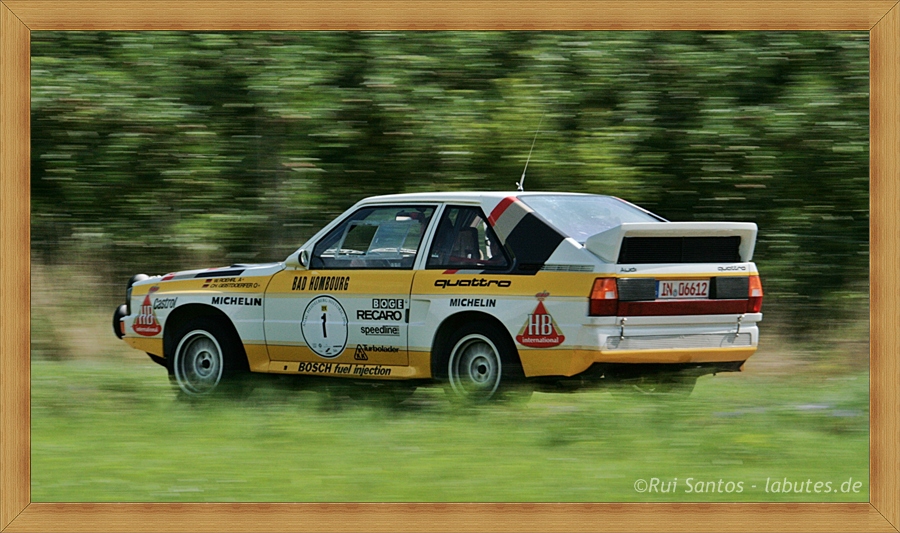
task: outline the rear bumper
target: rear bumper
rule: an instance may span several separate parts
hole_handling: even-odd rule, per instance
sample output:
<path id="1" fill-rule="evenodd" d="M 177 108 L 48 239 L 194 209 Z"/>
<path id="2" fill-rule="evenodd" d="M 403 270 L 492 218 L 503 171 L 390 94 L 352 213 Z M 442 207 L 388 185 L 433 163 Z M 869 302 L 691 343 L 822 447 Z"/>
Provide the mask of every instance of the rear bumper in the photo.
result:
<path id="1" fill-rule="evenodd" d="M 618 350 L 610 351 L 578 349 L 574 350 L 534 350 L 520 353 L 520 357 L 526 377 L 547 376 L 572 376 L 582 373 L 595 364 L 638 364 L 673 365 L 723 363 L 743 363 L 758 350 L 756 346 L 731 348 L 685 348 L 646 350 Z"/>
<path id="2" fill-rule="evenodd" d="M 674 320 L 668 316 L 664 321 L 647 318 L 628 319 L 624 328 L 620 325 L 592 323 L 583 327 L 577 345 L 571 348 L 543 349 L 538 350 L 520 349 L 519 354 L 526 377 L 545 376 L 572 376 L 582 373 L 595 364 L 673 365 L 735 363 L 741 364 L 754 354 L 757 349 L 759 332 L 755 320 L 743 322 L 740 326 L 736 322 L 723 322 L 721 317 L 716 321 L 706 316 L 701 323 L 685 324 L 683 319 Z M 747 314 L 745 318 L 757 318 Z"/>

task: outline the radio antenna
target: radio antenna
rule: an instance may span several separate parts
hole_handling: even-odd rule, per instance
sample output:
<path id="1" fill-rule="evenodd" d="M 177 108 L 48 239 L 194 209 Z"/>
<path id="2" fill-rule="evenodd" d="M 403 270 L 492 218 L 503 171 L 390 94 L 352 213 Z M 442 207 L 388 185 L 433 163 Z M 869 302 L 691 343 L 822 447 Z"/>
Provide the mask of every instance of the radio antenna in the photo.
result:
<path id="1" fill-rule="evenodd" d="M 528 164 L 530 159 L 537 136 L 539 132 L 542 121 L 546 113 L 541 117 L 541 118 L 532 143 L 531 148 L 528 155 L 524 169 L 519 182 L 517 182 L 517 191 L 524 192 L 524 182 Z"/>

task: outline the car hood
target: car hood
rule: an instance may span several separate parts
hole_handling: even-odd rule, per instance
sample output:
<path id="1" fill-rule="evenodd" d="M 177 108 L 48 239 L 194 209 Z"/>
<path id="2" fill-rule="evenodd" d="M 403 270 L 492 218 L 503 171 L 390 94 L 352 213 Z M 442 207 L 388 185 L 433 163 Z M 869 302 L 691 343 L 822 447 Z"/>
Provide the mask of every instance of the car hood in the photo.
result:
<path id="1" fill-rule="evenodd" d="M 162 276 L 155 276 L 141 282 L 138 284 L 145 284 L 193 279 L 231 278 L 236 277 L 270 276 L 286 268 L 283 262 L 274 262 L 272 263 L 248 264 L 235 264 L 228 266 L 203 269 L 188 270 L 166 274 Z"/>

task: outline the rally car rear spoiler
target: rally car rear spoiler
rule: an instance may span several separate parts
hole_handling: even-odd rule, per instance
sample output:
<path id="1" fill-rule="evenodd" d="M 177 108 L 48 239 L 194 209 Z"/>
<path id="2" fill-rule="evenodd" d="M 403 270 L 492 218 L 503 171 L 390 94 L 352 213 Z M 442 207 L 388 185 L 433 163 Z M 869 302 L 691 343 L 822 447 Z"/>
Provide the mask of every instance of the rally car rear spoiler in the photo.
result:
<path id="1" fill-rule="evenodd" d="M 753 223 L 719 222 L 649 222 L 645 223 L 625 223 L 590 237 L 585 241 L 585 247 L 606 262 L 624 264 L 655 263 L 712 263 L 747 262 L 752 260 L 758 226 Z"/>

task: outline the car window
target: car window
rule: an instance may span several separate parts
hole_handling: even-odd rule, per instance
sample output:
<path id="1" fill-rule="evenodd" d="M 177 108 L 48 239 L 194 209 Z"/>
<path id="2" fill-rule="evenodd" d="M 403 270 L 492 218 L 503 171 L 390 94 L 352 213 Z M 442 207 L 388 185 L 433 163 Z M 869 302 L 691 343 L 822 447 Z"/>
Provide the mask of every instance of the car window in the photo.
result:
<path id="1" fill-rule="evenodd" d="M 448 206 L 440 220 L 427 262 L 426 268 L 465 269 L 506 269 L 509 265 L 509 261 L 500 243 L 479 207 Z"/>
<path id="2" fill-rule="evenodd" d="M 321 239 L 314 248 L 311 260 L 311 268 L 342 269 L 411 269 L 426 228 L 434 212 L 434 206 L 392 206 L 390 207 L 365 207 L 355 212 Z"/>
<path id="3" fill-rule="evenodd" d="M 567 236 L 583 244 L 588 237 L 625 223 L 638 222 L 659 222 L 665 220 L 660 217 L 614 197 L 594 195 L 529 195 L 518 198 Z"/>

